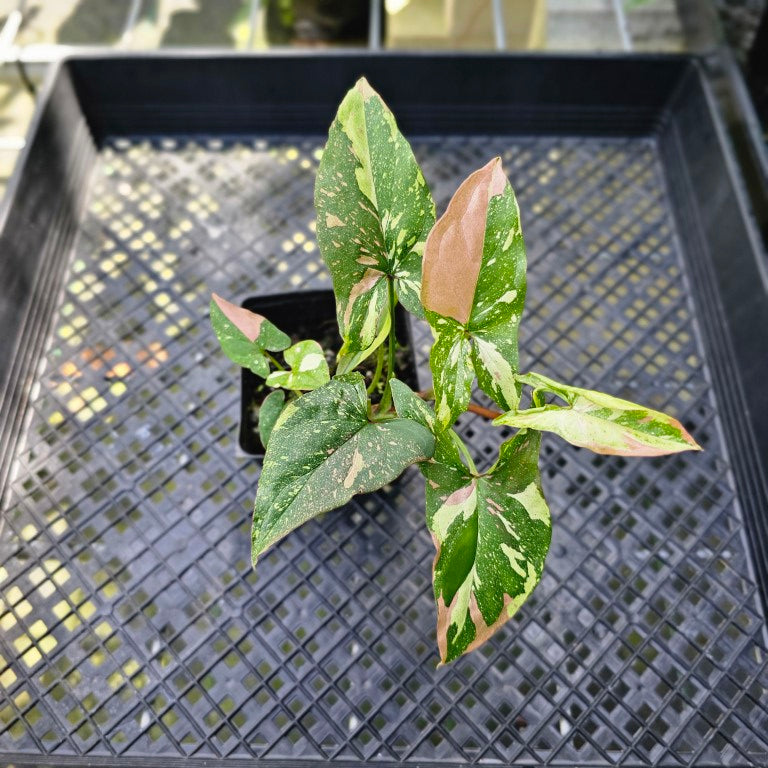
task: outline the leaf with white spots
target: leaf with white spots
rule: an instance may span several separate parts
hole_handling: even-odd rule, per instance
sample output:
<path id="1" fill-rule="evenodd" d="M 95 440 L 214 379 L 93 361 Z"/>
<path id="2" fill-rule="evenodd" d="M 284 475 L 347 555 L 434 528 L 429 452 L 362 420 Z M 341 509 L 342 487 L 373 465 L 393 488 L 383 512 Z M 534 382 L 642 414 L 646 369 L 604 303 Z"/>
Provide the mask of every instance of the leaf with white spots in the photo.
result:
<path id="1" fill-rule="evenodd" d="M 392 278 L 399 301 L 411 312 L 423 316 L 419 298 L 421 282 L 421 257 L 427 235 L 435 220 L 434 203 L 409 144 L 399 131 L 392 113 L 364 78 L 346 94 L 331 126 L 318 171 L 315 189 L 318 244 L 332 277 L 337 303 L 337 314 L 346 355 L 368 350 L 379 337 L 388 312 L 388 280 Z"/>
<path id="2" fill-rule="evenodd" d="M 290 338 L 264 317 L 229 302 L 213 293 L 210 305 L 210 314 L 211 324 L 225 354 L 235 363 L 264 378 L 269 374 L 269 362 L 264 354 L 264 350 L 279 351 L 286 349 L 290 344 Z"/>
<path id="3" fill-rule="evenodd" d="M 514 376 L 518 368 L 518 330 L 526 293 L 526 258 L 517 202 L 498 157 L 472 174 L 462 183 L 428 237 L 424 254 L 421 298 L 429 321 L 440 345 L 442 335 L 447 331 L 454 339 L 460 327 L 465 342 L 461 346 L 471 357 L 471 365 L 481 387 L 495 402 L 507 409 L 515 407 L 519 399 L 519 387 Z M 431 364 L 438 406 L 444 398 L 447 404 L 442 414 L 450 413 L 452 418 L 465 407 L 464 389 L 454 388 L 460 399 L 452 402 L 452 390 L 441 387 L 443 356 L 437 356 Z M 464 372 L 470 363 L 459 366 Z"/>
<path id="4" fill-rule="evenodd" d="M 515 378 L 518 356 L 518 347 L 517 324 L 510 324 L 475 330 L 472 335 L 472 361 L 481 389 L 502 407 L 507 408 L 509 403 L 518 403 L 520 390 Z"/>
<path id="5" fill-rule="evenodd" d="M 508 412 L 495 420 L 494 424 L 554 432 L 573 445 L 587 448 L 597 453 L 614 455 L 655 456 L 701 449 L 679 421 L 668 415 L 603 393 L 562 384 L 540 374 L 529 373 L 517 376 L 518 381 L 531 386 L 537 391 L 550 392 L 565 401 L 565 406 L 550 404 L 526 410 Z"/>
<path id="6" fill-rule="evenodd" d="M 284 354 L 285 360 L 290 367 L 290 371 L 273 371 L 266 380 L 267 385 L 273 387 L 281 387 L 294 390 L 311 390 L 316 389 L 330 380 L 329 368 L 322 347 L 314 340 L 301 341 L 287 349 Z"/>
<path id="7" fill-rule="evenodd" d="M 314 517 L 343 505 L 356 494 L 376 490 L 394 479 L 410 464 L 429 459 L 434 451 L 435 439 L 427 428 L 414 420 L 402 418 L 373 422 L 368 419 L 368 403 L 363 377 L 358 373 L 350 373 L 336 378 L 287 405 L 274 428 L 268 444 L 256 497 L 252 534 L 252 556 L 255 563 L 259 555 L 292 530 Z"/>
<path id="8" fill-rule="evenodd" d="M 266 396 L 259 409 L 258 420 L 258 425 L 259 435 L 263 446 L 267 447 L 271 434 L 275 424 L 283 410 L 285 403 L 285 394 L 282 389 L 278 389 L 271 392 Z"/>
<path id="9" fill-rule="evenodd" d="M 499 459 L 487 474 L 476 476 L 452 463 L 442 465 L 434 461 L 425 465 L 427 521 L 436 549 L 433 571 L 433 587 L 438 610 L 437 635 L 441 663 L 449 662 L 481 645 L 518 611 L 540 580 L 551 537 L 551 522 L 548 508 L 541 489 L 538 467 L 540 434 L 529 429 L 519 433 L 501 447 Z"/>

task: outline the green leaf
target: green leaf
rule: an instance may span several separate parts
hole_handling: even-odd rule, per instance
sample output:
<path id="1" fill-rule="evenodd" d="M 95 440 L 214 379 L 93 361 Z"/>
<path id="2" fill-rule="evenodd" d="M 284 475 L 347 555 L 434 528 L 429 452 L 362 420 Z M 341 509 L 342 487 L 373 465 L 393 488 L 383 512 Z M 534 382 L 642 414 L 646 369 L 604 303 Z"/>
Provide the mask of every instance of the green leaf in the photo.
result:
<path id="1" fill-rule="evenodd" d="M 519 399 L 519 386 L 515 380 L 518 364 L 518 330 L 526 293 L 526 258 L 517 202 L 505 175 L 498 157 L 463 181 L 427 239 L 423 263 L 422 301 L 439 345 L 446 330 L 454 339 L 460 327 L 466 342 L 460 346 L 470 361 L 455 361 L 453 368 L 465 371 L 471 364 L 480 386 L 493 400 L 506 409 L 515 407 Z M 432 366 L 437 404 L 445 400 L 446 406 L 438 411 L 438 416 L 452 419 L 466 407 L 463 387 L 443 391 L 441 380 L 446 376 L 440 369 L 444 359 L 439 355 Z"/>
<path id="2" fill-rule="evenodd" d="M 337 303 L 337 314 L 346 355 L 367 350 L 371 354 L 374 341 L 382 338 L 381 332 L 388 314 L 388 278 L 394 279 L 397 297 L 410 312 L 423 316 L 419 299 L 421 280 L 421 258 L 426 237 L 435 220 L 434 202 L 409 145 L 399 131 L 392 113 L 365 79 L 361 79 L 346 95 L 331 126 L 317 175 L 315 190 L 318 244 L 333 280 Z"/>
<path id="3" fill-rule="evenodd" d="M 489 395 L 493 400 L 504 408 L 508 408 L 519 401 L 520 389 L 515 377 L 518 365 L 518 351 L 517 324 L 506 326 L 496 326 L 472 332 L 472 362 L 481 389 Z"/>
<path id="4" fill-rule="evenodd" d="M 398 379 L 393 378 L 390 383 L 393 402 L 397 413 L 399 417 L 413 420 L 423 425 L 433 432 L 437 432 L 434 413 L 427 403 L 421 398 L 406 384 Z"/>
<path id="5" fill-rule="evenodd" d="M 550 392 L 564 400 L 567 406 L 551 405 L 520 411 L 511 411 L 498 418 L 492 423 L 553 432 L 574 445 L 587 448 L 597 453 L 614 455 L 655 456 L 690 450 L 702 450 L 681 424 L 671 416 L 603 393 L 564 385 L 535 372 L 517 376 L 518 381 L 531 386 L 537 391 Z"/>
<path id="6" fill-rule="evenodd" d="M 263 446 L 266 448 L 275 424 L 283 410 L 285 402 L 285 392 L 281 389 L 277 389 L 267 395 L 260 407 L 258 417 L 258 426 L 260 438 Z"/>
<path id="7" fill-rule="evenodd" d="M 255 504 L 252 538 L 252 556 L 255 563 L 258 556 L 293 529 L 322 513 L 343 505 L 355 494 L 373 491 L 394 479 L 410 464 L 430 458 L 434 450 L 434 436 L 423 425 L 409 419 L 399 418 L 373 423 L 368 420 L 368 401 L 362 376 L 355 372 L 337 378 L 287 405 L 274 428 L 266 452 Z"/>
<path id="8" fill-rule="evenodd" d="M 267 385 L 273 387 L 282 387 L 295 390 L 309 390 L 316 389 L 330 380 L 329 368 L 321 345 L 313 340 L 301 341 L 287 349 L 284 354 L 285 360 L 290 367 L 291 371 L 275 371 L 270 373 L 266 381 Z"/>
<path id="9" fill-rule="evenodd" d="M 437 551 L 433 568 L 433 583 L 438 612 L 437 633 L 441 662 L 446 663 L 479 646 L 515 614 L 540 580 L 551 537 L 550 515 L 541 489 L 538 465 L 540 434 L 534 431 L 522 431 L 501 447 L 499 459 L 488 473 L 478 477 L 452 463 L 442 465 L 434 461 L 428 465 L 429 473 L 426 491 L 427 521 Z"/>
<path id="10" fill-rule="evenodd" d="M 210 305 L 211 324 L 224 352 L 230 360 L 265 379 L 269 373 L 269 363 L 264 354 L 264 350 L 279 351 L 286 349 L 290 344 L 290 338 L 264 317 L 229 302 L 214 293 Z"/>

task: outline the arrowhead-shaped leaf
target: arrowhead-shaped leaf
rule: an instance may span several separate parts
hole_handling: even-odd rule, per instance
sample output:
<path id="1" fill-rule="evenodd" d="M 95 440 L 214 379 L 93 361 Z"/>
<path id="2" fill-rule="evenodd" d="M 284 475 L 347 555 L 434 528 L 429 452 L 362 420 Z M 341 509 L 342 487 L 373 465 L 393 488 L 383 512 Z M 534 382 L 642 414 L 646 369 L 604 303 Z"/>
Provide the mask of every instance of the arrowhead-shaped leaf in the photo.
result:
<path id="1" fill-rule="evenodd" d="M 480 477 L 466 476 L 460 481 L 427 488 L 427 520 L 437 551 L 434 564 L 433 583 L 438 610 L 437 632 L 441 661 L 448 662 L 481 645 L 515 614 L 539 582 L 551 539 L 551 525 L 549 511 L 541 489 L 538 468 L 540 434 L 534 431 L 522 431 L 501 447 L 499 460 L 487 474 Z"/>
<path id="2" fill-rule="evenodd" d="M 467 178 L 459 188 L 428 237 L 423 260 L 422 301 L 439 343 L 441 335 L 447 330 L 455 337 L 457 324 L 464 333 L 463 351 L 471 353 L 471 363 L 482 389 L 505 409 L 515 407 L 519 398 L 519 390 L 514 377 L 518 364 L 518 328 L 523 309 L 526 289 L 526 258 L 516 199 L 503 171 L 500 159 L 496 158 Z M 460 400 L 452 401 L 453 392 L 443 389 L 442 357 L 436 357 L 432 367 L 437 402 L 447 399 L 448 407 L 437 412 L 442 424 L 447 413 L 452 419 L 465 408 L 464 389 L 453 388 Z M 455 366 L 466 372 L 469 363 Z"/>
<path id="3" fill-rule="evenodd" d="M 517 323 L 507 325 L 503 324 L 473 331 L 471 337 L 473 366 L 481 389 L 503 408 L 508 408 L 519 402 L 520 390 L 515 378 L 518 365 L 518 346 Z"/>
<path id="4" fill-rule="evenodd" d="M 522 431 L 501 447 L 499 460 L 487 474 L 477 477 L 462 463 L 449 429 L 438 430 L 433 458 L 419 465 L 427 481 L 426 492 L 427 522 L 437 551 L 433 566 L 433 582 L 438 611 L 437 633 L 441 662 L 446 663 L 479 646 L 515 614 L 540 580 L 551 537 L 551 524 L 548 508 L 541 490 L 538 466 L 540 435 L 534 431 Z M 428 406 L 400 382 L 393 381 L 391 385 L 398 416 L 416 420 L 433 430 L 436 421 Z"/>
<path id="5" fill-rule="evenodd" d="M 283 410 L 285 403 L 285 392 L 281 389 L 278 389 L 268 394 L 262 403 L 259 410 L 258 421 L 258 429 L 262 445 L 266 448 L 275 424 Z"/>
<path id="6" fill-rule="evenodd" d="M 531 386 L 536 390 L 550 392 L 563 399 L 567 406 L 549 405 L 522 411 L 511 411 L 496 419 L 493 423 L 553 432 L 572 444 L 603 454 L 642 456 L 656 456 L 701 448 L 680 423 L 672 417 L 637 404 L 599 392 L 565 385 L 536 373 L 517 376 L 518 381 Z"/>
<path id="7" fill-rule="evenodd" d="M 272 432 L 266 452 L 255 504 L 252 538 L 252 554 L 254 563 L 259 555 L 292 530 L 317 515 L 343 505 L 355 494 L 373 491 L 394 479 L 410 464 L 428 459 L 434 451 L 434 437 L 426 427 L 412 420 L 400 418 L 372 423 L 368 419 L 368 402 L 363 379 L 359 373 L 350 373 L 332 380 L 324 386 L 301 397 L 287 405 Z"/>
<path id="8" fill-rule="evenodd" d="M 372 348 L 388 315 L 388 276 L 394 279 L 397 297 L 409 311 L 422 316 L 419 296 L 421 281 L 421 258 L 426 237 L 435 220 L 434 202 L 409 145 L 399 131 L 392 113 L 364 78 L 345 95 L 331 127 L 316 179 L 315 198 L 318 244 L 333 279 L 339 325 L 345 343 L 343 353 L 351 354 Z"/>
<path id="9" fill-rule="evenodd" d="M 329 368 L 321 345 L 313 340 L 301 341 L 287 349 L 284 354 L 285 360 L 290 367 L 291 371 L 274 371 L 268 377 L 266 382 L 268 386 L 279 387 L 296 390 L 309 390 L 316 389 L 330 380 Z"/>
<path id="10" fill-rule="evenodd" d="M 232 303 L 213 293 L 210 308 L 211 324 L 225 354 L 234 362 L 242 367 L 247 368 L 263 378 L 269 375 L 269 364 L 264 354 L 264 350 L 279 351 L 286 349 L 290 344 L 290 338 L 262 316 Z"/>

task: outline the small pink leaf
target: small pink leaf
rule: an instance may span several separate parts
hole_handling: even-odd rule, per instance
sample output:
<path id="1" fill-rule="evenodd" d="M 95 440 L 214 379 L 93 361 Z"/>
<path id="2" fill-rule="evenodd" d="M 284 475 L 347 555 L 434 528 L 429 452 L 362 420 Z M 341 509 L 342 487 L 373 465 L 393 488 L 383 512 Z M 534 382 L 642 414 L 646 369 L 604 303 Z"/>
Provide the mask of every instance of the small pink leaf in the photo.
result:
<path id="1" fill-rule="evenodd" d="M 232 303 L 213 293 L 212 298 L 222 312 L 227 318 L 249 341 L 254 342 L 259 336 L 261 331 L 261 327 L 265 319 L 264 317 Z"/>

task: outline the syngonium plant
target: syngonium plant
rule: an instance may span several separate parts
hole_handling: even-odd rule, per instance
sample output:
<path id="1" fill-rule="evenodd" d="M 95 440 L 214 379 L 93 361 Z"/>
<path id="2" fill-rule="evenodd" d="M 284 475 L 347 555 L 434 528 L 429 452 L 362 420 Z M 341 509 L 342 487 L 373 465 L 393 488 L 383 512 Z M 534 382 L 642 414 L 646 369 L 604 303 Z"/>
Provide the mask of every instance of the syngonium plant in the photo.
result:
<path id="1" fill-rule="evenodd" d="M 318 244 L 333 281 L 342 346 L 332 375 L 320 344 L 309 339 L 295 343 L 266 319 L 213 295 L 210 320 L 226 355 L 263 378 L 272 390 L 261 406 L 259 425 L 266 451 L 256 496 L 252 533 L 252 561 L 301 524 L 396 479 L 410 464 L 417 464 L 426 480 L 426 522 L 436 547 L 432 579 L 437 609 L 437 642 L 442 664 L 479 646 L 515 614 L 540 580 L 551 537 L 551 521 L 538 470 L 541 431 L 553 432 L 573 444 L 602 454 L 655 456 L 700 448 L 680 423 L 669 415 L 602 393 L 560 383 L 538 373 L 521 373 L 518 364 L 518 333 L 526 292 L 526 258 L 518 205 L 498 157 L 470 175 L 457 189 L 443 216 L 435 223 L 435 206 L 419 165 L 386 104 L 363 78 L 345 96 L 332 123 L 317 175 L 315 193 Z M 394 310 L 398 301 L 417 318 L 426 319 L 435 337 L 430 356 L 433 390 L 416 393 L 395 376 Z M 501 446 L 496 463 L 486 472 L 477 472 L 471 453 L 452 426 L 467 409 L 495 417 L 492 424 L 518 428 Z M 497 414 L 471 402 L 474 381 L 503 411 Z M 369 387 L 358 369 L 365 364 L 376 371 Z M 528 407 L 523 407 L 523 388 L 529 389 Z"/>

